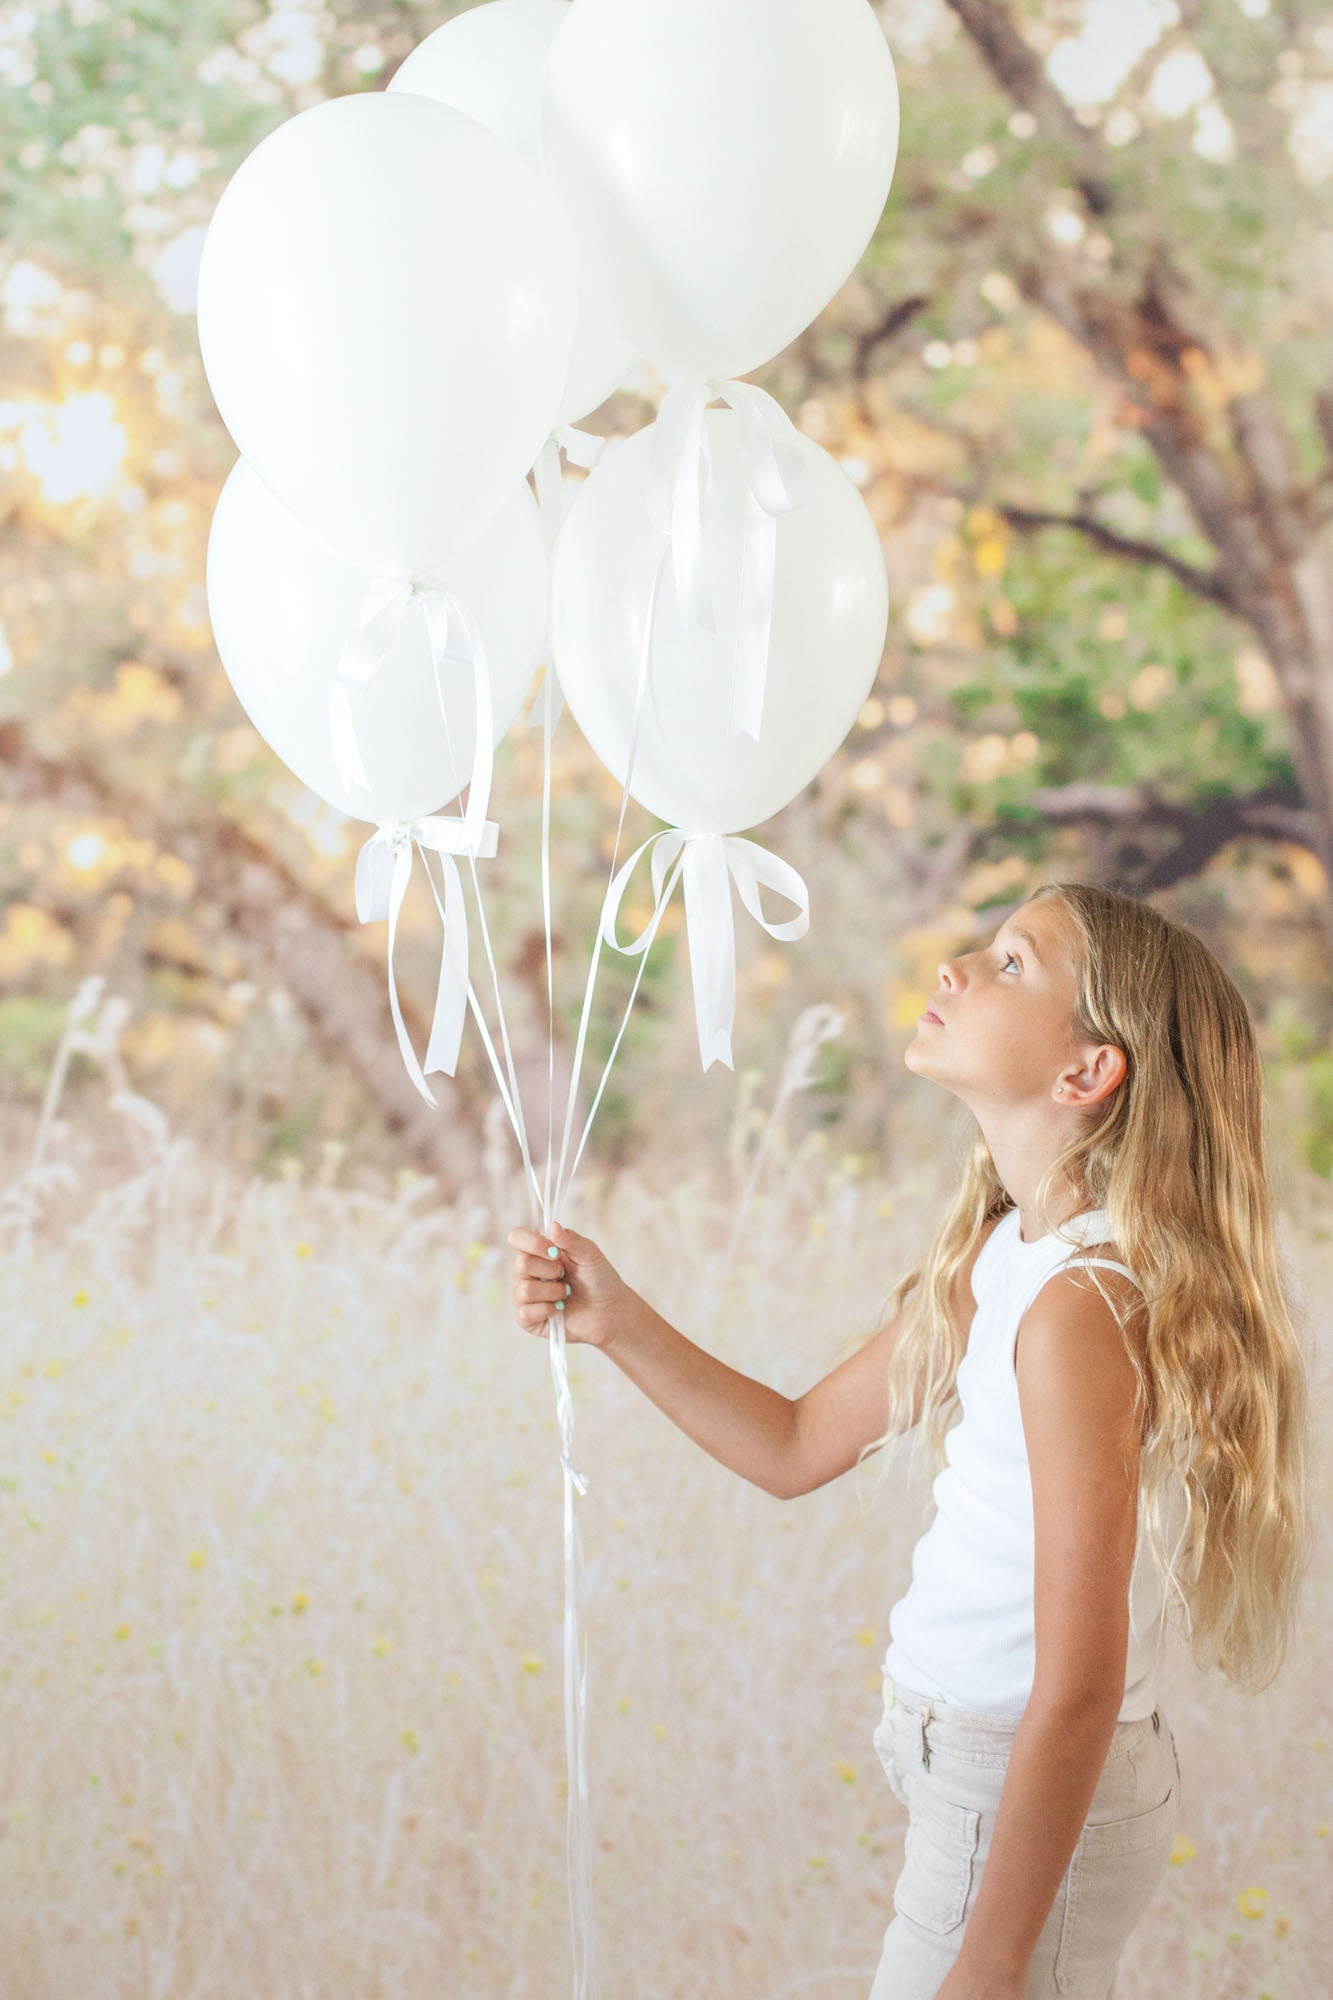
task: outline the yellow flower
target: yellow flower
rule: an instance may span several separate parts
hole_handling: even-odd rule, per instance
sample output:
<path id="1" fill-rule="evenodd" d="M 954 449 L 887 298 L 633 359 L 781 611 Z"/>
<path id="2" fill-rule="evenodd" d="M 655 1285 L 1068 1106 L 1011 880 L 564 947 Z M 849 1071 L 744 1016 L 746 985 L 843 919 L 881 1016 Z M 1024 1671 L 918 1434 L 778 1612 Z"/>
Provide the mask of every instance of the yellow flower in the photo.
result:
<path id="1" fill-rule="evenodd" d="M 876 1635 L 875 1628 L 867 1626 L 858 1630 L 856 1634 L 857 1642 L 863 1647 L 869 1647 L 875 1643 Z"/>
<path id="2" fill-rule="evenodd" d="M 52 1464 L 58 1462 L 58 1455 L 55 1451 L 48 1449 L 43 1450 L 42 1456 L 45 1463 Z"/>
<path id="3" fill-rule="evenodd" d="M 1317 1823 L 1313 1829 L 1315 1836 L 1322 1839 L 1329 1837 L 1329 1826 L 1325 1823 Z"/>
<path id="4" fill-rule="evenodd" d="M 486 1254 L 487 1245 L 479 1239 L 474 1239 L 465 1246 L 464 1255 L 469 1262 L 476 1263 Z"/>
<path id="5" fill-rule="evenodd" d="M 189 1551 L 187 1557 L 188 1566 L 193 1570 L 202 1569 L 206 1564 L 207 1558 L 205 1549 L 195 1547 Z"/>
<path id="6" fill-rule="evenodd" d="M 668 1730 L 665 1724 L 658 1722 L 651 1726 L 651 1734 L 655 1740 L 661 1740 L 666 1737 Z"/>
<path id="7" fill-rule="evenodd" d="M 401 1740 L 404 1746 L 411 1752 L 415 1753 L 419 1747 L 419 1739 L 416 1732 L 410 1728 L 405 1728 L 401 1734 Z"/>
<path id="8" fill-rule="evenodd" d="M 530 1652 L 523 1655 L 521 1661 L 522 1670 L 532 1675 L 538 1673 L 544 1668 L 544 1661 L 542 1656 Z"/>
<path id="9" fill-rule="evenodd" d="M 384 1657 L 392 1650 L 393 1642 L 391 1638 L 380 1634 L 373 1641 L 373 1652 L 376 1657 Z"/>
<path id="10" fill-rule="evenodd" d="M 127 1624 L 120 1624 L 115 1628 L 114 1637 L 118 1641 L 124 1641 L 129 1638 L 131 1627 Z"/>
<path id="11" fill-rule="evenodd" d="M 62 1372 L 63 1364 L 60 1359 L 52 1359 L 47 1363 L 45 1372 L 48 1378 L 58 1378 Z"/>
<path id="12" fill-rule="evenodd" d="M 1262 1918 L 1266 1911 L 1269 1899 L 1268 1891 L 1260 1887 L 1246 1887 L 1240 1891 L 1237 1897 L 1237 1904 L 1243 1915 L 1252 1920 Z"/>
<path id="13" fill-rule="evenodd" d="M 618 1698 L 617 1705 L 618 1710 L 621 1714 L 628 1712 L 631 1705 L 631 1698 L 627 1695 L 623 1695 Z"/>
<path id="14" fill-rule="evenodd" d="M 827 1856 L 821 1853 L 814 1853 L 809 1856 L 809 1864 L 812 1868 L 821 1869 L 827 1865 Z"/>
<path id="15" fill-rule="evenodd" d="M 316 1658 L 311 1658 L 306 1661 L 306 1669 L 311 1678 L 321 1677 L 323 1670 L 321 1661 Z"/>
<path id="16" fill-rule="evenodd" d="M 299 1591 L 294 1594 L 292 1601 L 292 1609 L 296 1614 L 301 1614 L 308 1608 L 309 1600 L 308 1596 L 304 1591 Z"/>
<path id="17" fill-rule="evenodd" d="M 845 1759 L 837 1759 L 834 1766 L 837 1775 L 846 1783 L 851 1784 L 855 1782 L 856 1775 L 855 1766 Z"/>
<path id="18" fill-rule="evenodd" d="M 306 1241 L 302 1240 L 297 1242 L 294 1247 L 296 1256 L 303 1259 L 309 1259 L 313 1254 L 311 1245 Z"/>
<path id="19" fill-rule="evenodd" d="M 86 1288 L 80 1288 L 72 1294 L 72 1304 L 78 1307 L 86 1306 L 89 1302 L 90 1294 Z"/>
<path id="20" fill-rule="evenodd" d="M 1177 1867 L 1195 1856 L 1197 1851 L 1195 1845 L 1184 1835 L 1179 1833 L 1174 1837 L 1170 1856 L 1170 1864 Z"/>

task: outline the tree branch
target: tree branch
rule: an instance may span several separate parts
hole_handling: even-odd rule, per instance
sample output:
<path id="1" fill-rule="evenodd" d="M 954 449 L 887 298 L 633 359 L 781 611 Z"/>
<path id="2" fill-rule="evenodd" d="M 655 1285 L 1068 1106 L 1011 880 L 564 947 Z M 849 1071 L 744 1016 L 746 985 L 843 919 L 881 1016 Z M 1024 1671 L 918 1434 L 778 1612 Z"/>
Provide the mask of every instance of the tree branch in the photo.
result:
<path id="1" fill-rule="evenodd" d="M 877 349 L 893 339 L 931 304 L 929 295 L 917 294 L 893 302 L 874 325 L 864 330 L 857 338 L 855 350 L 855 368 L 858 378 L 868 373 L 871 358 Z"/>
<path id="2" fill-rule="evenodd" d="M 1080 533 L 1108 553 L 1130 560 L 1164 568 L 1189 590 L 1235 612 L 1236 608 L 1224 573 L 1218 568 L 1208 570 L 1192 565 L 1157 544 L 1124 535 L 1085 511 L 1068 514 L 1029 509 L 1016 504 L 999 503 L 994 510 L 1018 531 L 1033 531 L 1049 528 L 1064 528 Z"/>
<path id="3" fill-rule="evenodd" d="M 1316 815 L 1301 805 L 1295 787 L 1271 788 L 1249 794 L 1219 795 L 1199 803 L 1167 801 L 1149 787 L 1117 787 L 1090 782 L 1037 790 L 1031 795 L 1030 806 L 1050 825 L 1079 825 L 1100 836 L 1101 861 L 1107 875 L 1141 893 L 1150 893 L 1197 874 L 1212 856 L 1235 839 L 1248 838 L 1296 844 L 1319 856 L 1319 828 Z"/>
<path id="4" fill-rule="evenodd" d="M 1002 89 L 1037 120 L 1038 128 L 1049 139 L 1075 152 L 1080 164 L 1075 179 L 1091 212 L 1102 217 L 1116 207 L 1116 194 L 1105 171 L 1101 148 L 1089 130 L 1078 123 L 1065 99 L 1050 80 L 1039 57 L 1013 23 L 1006 10 L 994 0 L 946 0 L 981 53 Z"/>

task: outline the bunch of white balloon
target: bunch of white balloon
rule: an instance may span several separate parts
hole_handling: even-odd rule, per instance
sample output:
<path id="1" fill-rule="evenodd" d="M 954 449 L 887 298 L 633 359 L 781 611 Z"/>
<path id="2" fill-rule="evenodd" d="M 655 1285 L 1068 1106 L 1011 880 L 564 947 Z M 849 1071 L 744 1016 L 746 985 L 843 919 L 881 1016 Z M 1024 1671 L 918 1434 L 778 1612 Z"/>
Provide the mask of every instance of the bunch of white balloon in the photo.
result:
<path id="1" fill-rule="evenodd" d="M 218 651 L 247 715 L 296 776 L 334 807 L 374 825 L 357 862 L 357 909 L 363 921 L 387 916 L 390 1002 L 404 1062 L 419 1091 L 435 1103 L 404 1026 L 393 978 L 394 934 L 415 851 L 442 867 L 444 947 L 426 1070 L 454 1074 L 466 1005 L 471 1001 L 545 1226 L 559 1213 L 583 1149 L 568 1163 L 570 1123 L 600 945 L 644 956 L 682 873 L 701 1061 L 730 1063 L 735 979 L 731 885 L 774 938 L 799 938 L 809 925 L 809 894 L 795 870 L 740 833 L 772 817 L 810 781 L 844 738 L 876 677 L 889 613 L 883 553 L 866 505 L 845 472 L 757 387 L 733 379 L 772 358 L 807 326 L 857 265 L 881 214 L 897 160 L 898 102 L 893 64 L 870 0 L 486 0 L 428 35 L 382 90 L 334 99 L 295 115 L 256 146 L 224 189 L 207 234 L 197 291 L 200 349 L 217 406 L 242 455 L 220 494 L 208 546 L 207 593 Z M 620 823 L 584 1001 L 557 1175 L 534 1175 L 496 981 L 508 1087 L 468 980 L 467 916 L 457 859 L 468 859 L 484 928 L 476 861 L 497 847 L 489 806 L 494 748 L 520 709 L 546 652 L 542 880 L 550 995 L 549 744 L 563 697 L 591 746 L 622 786 Z M 566 1670 L 571 1842 L 583 1848 L 575 1914 L 588 1929 L 581 1683 L 575 1708 L 577 1547 L 571 1512 L 571 1417 L 558 1314 L 551 1323 L 566 1476 Z M 644 362 L 667 384 L 656 422 L 612 448 L 572 428 Z M 641 936 L 621 946 L 615 922 L 630 873 L 650 848 L 655 908 Z M 616 870 L 631 795 L 667 824 Z M 590 471 L 565 517 L 560 450 Z M 759 886 L 791 899 L 796 917 L 769 925 Z"/>

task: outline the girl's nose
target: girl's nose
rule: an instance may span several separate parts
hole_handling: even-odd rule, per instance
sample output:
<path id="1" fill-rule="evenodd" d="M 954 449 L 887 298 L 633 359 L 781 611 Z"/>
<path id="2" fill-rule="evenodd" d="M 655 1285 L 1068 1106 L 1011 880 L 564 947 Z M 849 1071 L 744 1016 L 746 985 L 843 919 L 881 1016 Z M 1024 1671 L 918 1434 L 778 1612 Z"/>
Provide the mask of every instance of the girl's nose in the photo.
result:
<path id="1" fill-rule="evenodd" d="M 958 982 L 957 975 L 953 963 L 948 961 L 942 961 L 937 968 L 937 976 L 946 989 L 952 989 Z"/>

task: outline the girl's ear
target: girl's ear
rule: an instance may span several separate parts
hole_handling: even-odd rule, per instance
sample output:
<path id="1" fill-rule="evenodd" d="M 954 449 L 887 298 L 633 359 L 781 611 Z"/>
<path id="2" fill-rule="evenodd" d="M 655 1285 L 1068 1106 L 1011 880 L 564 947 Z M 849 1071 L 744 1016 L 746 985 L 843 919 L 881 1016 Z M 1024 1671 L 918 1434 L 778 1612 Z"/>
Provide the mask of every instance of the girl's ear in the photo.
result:
<path id="1" fill-rule="evenodd" d="M 1078 1071 L 1064 1078 L 1064 1094 L 1082 1104 L 1091 1104 L 1105 1100 L 1123 1082 L 1127 1072 L 1127 1062 L 1123 1051 L 1114 1045 L 1102 1044 L 1091 1052 L 1088 1059 Z"/>

